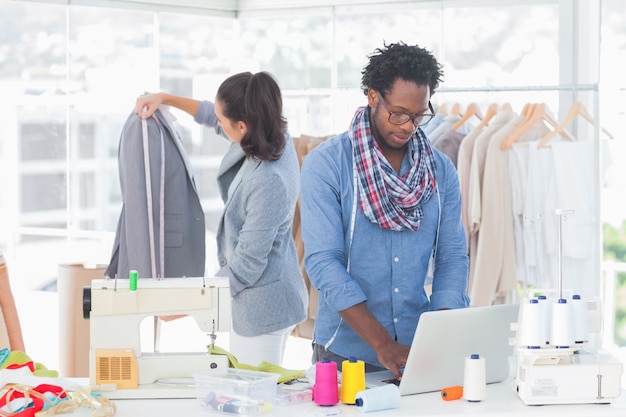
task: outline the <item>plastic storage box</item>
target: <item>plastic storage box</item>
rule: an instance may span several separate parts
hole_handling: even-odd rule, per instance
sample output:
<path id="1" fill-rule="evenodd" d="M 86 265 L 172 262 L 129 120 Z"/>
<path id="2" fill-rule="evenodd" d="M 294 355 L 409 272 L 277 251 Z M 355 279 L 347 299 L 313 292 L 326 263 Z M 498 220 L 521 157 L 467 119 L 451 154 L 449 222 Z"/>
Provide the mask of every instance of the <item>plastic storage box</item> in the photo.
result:
<path id="1" fill-rule="evenodd" d="M 312 391 L 311 386 L 307 383 L 298 383 L 289 385 L 283 384 L 278 384 L 275 400 L 275 405 L 280 406 L 306 402 L 312 402 Z"/>
<path id="2" fill-rule="evenodd" d="M 275 401 L 276 391 L 279 374 L 229 368 L 224 371 L 207 371 L 197 372 L 193 374 L 197 397 L 201 404 L 207 411 L 235 415 L 257 415 L 268 411 L 272 408 Z"/>

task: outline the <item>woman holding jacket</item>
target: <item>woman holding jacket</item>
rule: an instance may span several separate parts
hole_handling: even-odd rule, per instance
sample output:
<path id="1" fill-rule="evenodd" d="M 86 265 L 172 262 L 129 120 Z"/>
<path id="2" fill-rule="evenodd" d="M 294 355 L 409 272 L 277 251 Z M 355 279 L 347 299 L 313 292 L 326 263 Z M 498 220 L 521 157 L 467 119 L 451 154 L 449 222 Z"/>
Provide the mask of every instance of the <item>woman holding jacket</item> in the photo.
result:
<path id="1" fill-rule="evenodd" d="M 296 325 L 305 319 L 308 300 L 305 284 L 299 268 L 292 232 L 293 217 L 299 192 L 299 166 L 292 139 L 287 131 L 287 124 L 282 112 L 282 96 L 276 80 L 267 72 L 252 73 L 244 72 L 229 77 L 220 85 L 214 101 L 201 101 L 162 92 L 140 96 L 137 100 L 135 112 L 143 118 L 149 117 L 162 104 L 178 108 L 193 116 L 196 122 L 211 127 L 232 142 L 220 165 L 217 179 L 224 206 L 217 233 L 218 260 L 221 268 L 216 275 L 229 277 L 232 300 L 232 327 L 230 337 L 230 352 L 242 363 L 256 366 L 262 361 L 281 365 L 288 336 Z"/>

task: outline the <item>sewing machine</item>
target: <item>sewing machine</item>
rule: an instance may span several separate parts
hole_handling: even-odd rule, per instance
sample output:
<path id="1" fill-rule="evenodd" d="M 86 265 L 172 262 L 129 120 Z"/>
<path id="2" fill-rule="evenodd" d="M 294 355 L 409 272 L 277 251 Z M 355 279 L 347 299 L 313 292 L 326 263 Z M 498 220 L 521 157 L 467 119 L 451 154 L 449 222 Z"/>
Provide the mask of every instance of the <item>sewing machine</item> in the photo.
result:
<path id="1" fill-rule="evenodd" d="M 110 399 L 135 398 L 194 398 L 196 394 L 192 376 L 194 372 L 214 369 L 220 371 L 228 368 L 228 358 L 224 355 L 210 355 L 207 350 L 195 352 L 158 352 L 158 328 L 159 318 L 186 315 L 193 317 L 201 330 L 209 334 L 211 340 L 201 348 L 215 343 L 215 331 L 229 331 L 231 318 L 231 298 L 227 278 L 189 278 L 139 279 L 135 291 L 129 279 L 103 279 L 93 280 L 91 286 L 84 289 L 83 309 L 85 317 L 90 319 L 89 379 L 93 391 L 100 391 Z M 140 329 L 141 322 L 148 317 L 155 317 L 155 352 L 142 351 Z"/>
<path id="2" fill-rule="evenodd" d="M 536 290 L 520 301 L 520 309 L 515 338 L 517 366 L 514 386 L 519 397 L 527 405 L 610 403 L 621 394 L 622 363 L 606 351 L 593 348 L 592 337 L 594 333 L 600 333 L 602 326 L 600 300 L 582 300 L 571 293 L 559 295 L 547 290 Z"/>

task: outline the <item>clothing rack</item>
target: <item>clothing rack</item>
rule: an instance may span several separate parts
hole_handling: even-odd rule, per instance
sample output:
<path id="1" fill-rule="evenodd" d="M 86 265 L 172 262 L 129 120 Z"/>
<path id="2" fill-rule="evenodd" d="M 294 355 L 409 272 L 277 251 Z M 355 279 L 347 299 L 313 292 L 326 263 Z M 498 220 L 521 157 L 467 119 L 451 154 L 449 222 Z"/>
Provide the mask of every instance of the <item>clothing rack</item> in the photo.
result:
<path id="1" fill-rule="evenodd" d="M 549 91 L 570 91 L 574 96 L 571 102 L 575 102 L 577 93 L 583 91 L 593 92 L 593 117 L 596 122 L 594 126 L 594 137 L 599 139 L 600 135 L 599 98 L 598 94 L 599 88 L 598 83 L 592 84 L 573 84 L 551 85 L 519 86 L 491 86 L 469 87 L 446 87 L 438 88 L 435 92 L 444 93 L 480 93 L 503 92 Z"/>
<path id="2" fill-rule="evenodd" d="M 445 87 L 439 88 L 435 91 L 444 93 L 449 92 L 513 92 L 536 91 L 574 91 L 572 92 L 581 91 L 598 91 L 598 84 L 569 84 L 567 85 L 548 85 L 526 86 L 493 86 L 471 87 Z"/>
<path id="3" fill-rule="evenodd" d="M 468 87 L 441 87 L 436 90 L 437 93 L 489 93 L 512 92 L 523 92 L 530 91 L 534 92 L 551 91 L 561 91 L 571 93 L 570 102 L 572 103 L 577 100 L 578 93 L 583 92 L 591 92 L 593 97 L 591 100 L 593 104 L 593 110 L 592 114 L 594 119 L 593 130 L 594 145 L 593 150 L 594 179 L 595 186 L 593 190 L 593 194 L 591 203 L 593 206 L 593 211 L 599 219 L 601 211 L 601 196 L 602 192 L 601 188 L 602 170 L 600 161 L 601 155 L 601 146 L 600 141 L 601 133 L 601 129 L 599 105 L 599 86 L 596 82 L 592 84 L 573 84 L 551 85 L 519 86 L 490 86 Z M 596 264 L 600 265 L 602 257 L 602 248 L 600 240 L 594 250 L 594 257 Z M 602 228 L 601 222 L 597 221 L 595 226 L 597 236 L 601 236 Z M 601 275 L 601 266 L 598 270 L 599 275 Z"/>

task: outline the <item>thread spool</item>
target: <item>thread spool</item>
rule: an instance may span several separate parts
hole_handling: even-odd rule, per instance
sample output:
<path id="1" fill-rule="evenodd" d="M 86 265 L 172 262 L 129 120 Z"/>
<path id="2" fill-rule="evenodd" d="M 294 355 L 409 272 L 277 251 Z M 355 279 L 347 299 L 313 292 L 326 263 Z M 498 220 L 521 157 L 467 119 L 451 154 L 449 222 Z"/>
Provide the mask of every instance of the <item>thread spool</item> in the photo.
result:
<path id="1" fill-rule="evenodd" d="M 570 302 L 569 304 L 566 299 L 559 298 L 557 302 L 552 305 L 552 312 L 551 333 L 550 342 L 555 348 L 560 349 L 568 348 L 574 343 L 573 318 L 573 313 Z"/>
<path id="2" fill-rule="evenodd" d="M 365 389 L 365 365 L 363 361 L 358 360 L 354 357 L 350 357 L 349 359 L 342 362 L 342 372 L 341 395 L 341 402 L 348 404 L 355 404 L 356 393 Z"/>
<path id="3" fill-rule="evenodd" d="M 337 375 L 337 363 L 332 361 L 328 358 L 324 358 L 316 363 L 315 382 L 313 389 L 313 400 L 317 405 L 324 406 L 329 406 L 337 404 L 339 401 L 338 382 Z"/>
<path id="4" fill-rule="evenodd" d="M 572 297 L 572 305 L 574 320 L 574 344 L 581 344 L 588 340 L 589 326 L 589 320 L 588 313 L 587 302 L 583 300 L 579 294 L 574 294 Z"/>
<path id="5" fill-rule="evenodd" d="M 486 374 L 485 359 L 479 356 L 479 354 L 473 354 L 465 358 L 463 393 L 463 398 L 470 402 L 478 402 L 486 399 Z"/>
<path id="6" fill-rule="evenodd" d="M 129 272 L 129 290 L 134 293 L 137 289 L 138 277 L 138 273 L 136 270 L 132 270 L 130 271 Z"/>
<path id="7" fill-rule="evenodd" d="M 546 340 L 544 305 L 539 303 L 539 300 L 533 298 L 522 304 L 520 313 L 518 345 L 530 349 L 539 349 L 545 344 Z"/>
<path id="8" fill-rule="evenodd" d="M 355 403 L 358 409 L 363 412 L 368 412 L 398 408 L 400 405 L 400 393 L 398 387 L 393 384 L 388 384 L 386 385 L 357 392 L 355 400 Z"/>
<path id="9" fill-rule="evenodd" d="M 441 398 L 445 401 L 450 401 L 462 398 L 463 396 L 463 387 L 461 386 L 450 386 L 452 387 L 447 387 L 441 390 L 440 392 Z"/>
<path id="10" fill-rule="evenodd" d="M 538 295 L 537 298 L 538 302 L 541 307 L 541 312 L 543 319 L 543 323 L 546 323 L 542 327 L 544 343 L 542 344 L 549 344 L 551 333 L 552 310 L 551 306 L 552 304 L 545 295 Z"/>

